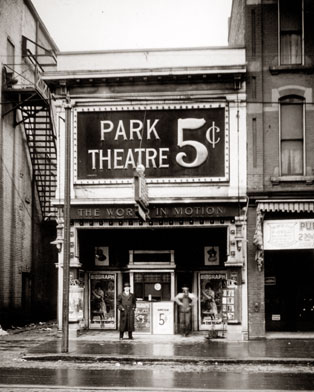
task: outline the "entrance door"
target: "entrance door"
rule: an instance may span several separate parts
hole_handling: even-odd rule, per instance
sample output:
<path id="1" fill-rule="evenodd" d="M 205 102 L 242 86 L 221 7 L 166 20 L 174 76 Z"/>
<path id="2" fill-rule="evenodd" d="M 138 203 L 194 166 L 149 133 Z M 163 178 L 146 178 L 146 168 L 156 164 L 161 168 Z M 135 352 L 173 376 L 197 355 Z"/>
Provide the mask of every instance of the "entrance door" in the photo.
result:
<path id="1" fill-rule="evenodd" d="M 314 287 L 313 283 L 314 275 L 314 256 L 313 251 L 307 250 L 292 250 L 288 251 L 271 251 L 265 252 L 265 300 L 266 322 L 266 330 L 271 331 L 314 331 Z"/>

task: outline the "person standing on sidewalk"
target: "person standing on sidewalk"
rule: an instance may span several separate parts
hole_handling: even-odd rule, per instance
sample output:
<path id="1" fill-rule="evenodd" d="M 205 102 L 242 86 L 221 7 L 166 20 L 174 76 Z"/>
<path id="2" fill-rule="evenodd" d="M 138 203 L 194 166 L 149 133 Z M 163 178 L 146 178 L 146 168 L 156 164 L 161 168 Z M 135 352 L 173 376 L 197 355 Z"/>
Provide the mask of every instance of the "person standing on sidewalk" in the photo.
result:
<path id="1" fill-rule="evenodd" d="M 130 292 L 130 284 L 125 282 L 124 286 L 124 290 L 118 297 L 118 308 L 120 312 L 120 320 L 119 333 L 120 331 L 119 339 L 122 340 L 125 331 L 127 331 L 129 339 L 133 339 L 132 333 L 134 330 L 134 313 L 136 306 L 136 299 L 134 294 Z"/>
<path id="2" fill-rule="evenodd" d="M 182 288 L 182 292 L 177 294 L 175 298 L 175 302 L 178 304 L 179 308 L 179 317 L 180 331 L 182 335 L 187 336 L 188 336 L 191 331 L 192 308 L 196 302 L 196 296 L 193 294 L 189 292 L 189 288 L 185 284 Z"/>

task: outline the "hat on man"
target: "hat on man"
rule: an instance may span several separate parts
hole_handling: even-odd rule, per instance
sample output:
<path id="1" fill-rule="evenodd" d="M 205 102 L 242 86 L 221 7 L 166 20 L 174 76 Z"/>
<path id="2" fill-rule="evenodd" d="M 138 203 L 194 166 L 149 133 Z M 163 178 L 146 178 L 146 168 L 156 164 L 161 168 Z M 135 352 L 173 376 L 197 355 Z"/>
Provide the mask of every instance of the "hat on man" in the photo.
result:
<path id="1" fill-rule="evenodd" d="M 189 289 L 188 285 L 184 284 L 183 286 L 182 284 L 182 289 Z"/>
<path id="2" fill-rule="evenodd" d="M 124 288 L 129 287 L 131 287 L 129 283 L 127 282 L 125 283 L 124 284 Z"/>

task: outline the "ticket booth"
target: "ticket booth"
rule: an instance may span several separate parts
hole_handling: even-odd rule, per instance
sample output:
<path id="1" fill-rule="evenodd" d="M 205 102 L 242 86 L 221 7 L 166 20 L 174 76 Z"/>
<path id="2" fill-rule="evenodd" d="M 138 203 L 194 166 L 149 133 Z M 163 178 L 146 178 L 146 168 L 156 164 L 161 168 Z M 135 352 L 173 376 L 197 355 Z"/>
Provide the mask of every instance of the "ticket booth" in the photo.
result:
<path id="1" fill-rule="evenodd" d="M 175 295 L 175 275 L 174 250 L 129 250 L 129 256 L 130 280 L 132 289 L 137 299 L 137 306 L 135 314 L 135 332 L 154 334 L 174 334 L 174 304 L 172 300 Z"/>

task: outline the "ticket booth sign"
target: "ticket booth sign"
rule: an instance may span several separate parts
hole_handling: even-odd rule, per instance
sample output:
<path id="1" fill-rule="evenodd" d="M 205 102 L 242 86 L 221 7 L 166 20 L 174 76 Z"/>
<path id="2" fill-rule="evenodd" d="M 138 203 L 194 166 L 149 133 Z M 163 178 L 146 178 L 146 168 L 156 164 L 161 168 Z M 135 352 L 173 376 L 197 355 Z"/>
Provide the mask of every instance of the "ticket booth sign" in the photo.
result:
<path id="1" fill-rule="evenodd" d="M 153 304 L 153 334 L 174 334 L 174 306 L 173 302 L 157 302 Z"/>

